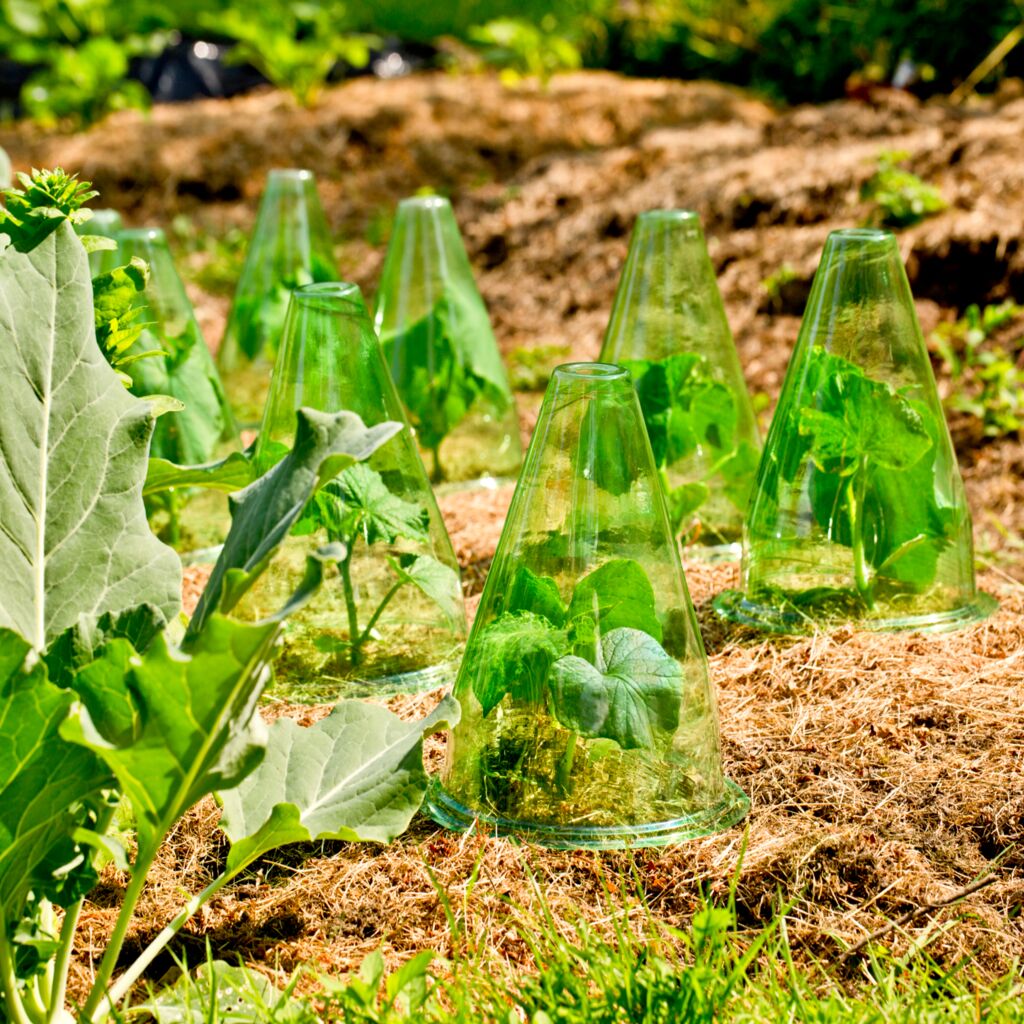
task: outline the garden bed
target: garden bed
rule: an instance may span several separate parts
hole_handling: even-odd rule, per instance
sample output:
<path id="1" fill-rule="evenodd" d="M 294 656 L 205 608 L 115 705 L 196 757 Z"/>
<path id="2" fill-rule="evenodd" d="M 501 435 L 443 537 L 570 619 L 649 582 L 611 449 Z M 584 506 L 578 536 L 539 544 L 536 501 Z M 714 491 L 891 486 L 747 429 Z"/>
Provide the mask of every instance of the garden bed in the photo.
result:
<path id="1" fill-rule="evenodd" d="M 524 439 L 533 423 L 547 366 L 596 355 L 635 214 L 660 205 L 700 210 L 749 383 L 768 414 L 777 396 L 811 276 L 828 230 L 861 222 L 871 213 L 859 193 L 883 150 L 907 150 L 911 169 L 942 189 L 950 208 L 899 235 L 926 333 L 972 304 L 1024 298 L 1024 176 L 1019 169 L 1024 100 L 1008 93 L 976 110 L 917 104 L 899 93 L 781 112 L 719 85 L 628 81 L 596 73 L 557 78 L 548 91 L 505 92 L 495 80 L 429 76 L 390 82 L 360 81 L 330 92 L 317 110 L 301 111 L 278 92 L 118 115 L 78 137 L 46 135 L 27 127 L 0 133 L 17 166 L 61 164 L 91 180 L 132 223 L 177 221 L 175 236 L 207 339 L 219 338 L 228 304 L 210 237 L 250 226 L 266 170 L 275 166 L 308 166 L 317 172 L 345 274 L 372 291 L 393 202 L 427 184 L 451 193 L 506 359 L 526 390 L 518 395 Z M 931 953 L 948 964 L 969 953 L 983 972 L 996 974 L 1024 955 L 1024 564 L 1024 453 L 1018 435 L 986 440 L 966 416 L 952 422 L 972 508 L 983 586 L 1001 599 L 998 614 L 974 629 L 946 636 L 840 634 L 805 639 L 763 638 L 721 624 L 710 610 L 711 596 L 736 582 L 735 566 L 686 565 L 719 693 L 726 770 L 754 802 L 747 827 L 682 847 L 629 854 L 560 853 L 442 832 L 424 820 L 388 849 L 332 844 L 287 850 L 213 900 L 187 928 L 187 955 L 241 956 L 273 971 L 308 961 L 332 971 L 350 970 L 378 944 L 392 965 L 423 948 L 451 954 L 453 938 L 434 881 L 466 915 L 467 935 L 483 934 L 487 957 L 520 963 L 529 952 L 512 930 L 497 926 L 508 900 L 532 904 L 534 875 L 557 921 L 581 913 L 610 928 L 602 897 L 609 887 L 633 906 L 638 884 L 662 920 L 682 924 L 705 892 L 725 895 L 742 852 L 736 899 L 741 926 L 767 919 L 779 898 L 792 905 L 788 932 L 800 958 L 837 959 L 841 948 L 909 910 L 948 899 L 988 871 L 994 880 L 954 911 L 920 917 L 909 931 L 961 914 L 961 924 L 934 937 Z M 186 819 L 153 873 L 132 940 L 143 943 L 162 926 L 181 891 L 200 889 L 223 854 L 212 802 Z M 481 587 L 510 494 L 507 490 L 442 499 L 472 609 Z M 99 949 L 114 917 L 122 879 L 110 868 L 83 916 L 78 984 L 86 980 L 88 945 Z M 430 696 L 392 702 L 410 715 L 434 703 Z M 467 880 L 479 859 L 479 879 L 468 896 Z M 430 763 L 439 764 L 439 741 L 430 741 Z"/>

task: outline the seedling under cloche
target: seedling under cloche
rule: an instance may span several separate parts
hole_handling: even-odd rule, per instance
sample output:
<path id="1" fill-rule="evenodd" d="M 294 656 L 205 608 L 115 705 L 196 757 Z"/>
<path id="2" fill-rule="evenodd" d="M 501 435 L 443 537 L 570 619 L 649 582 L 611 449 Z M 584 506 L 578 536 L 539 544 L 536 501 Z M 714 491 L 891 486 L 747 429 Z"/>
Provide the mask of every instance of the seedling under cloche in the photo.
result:
<path id="1" fill-rule="evenodd" d="M 313 702 L 332 700 L 342 694 L 428 689 L 452 679 L 465 636 L 465 616 L 457 561 L 361 295 L 355 284 L 319 283 L 297 289 L 290 304 L 283 341 L 255 451 L 256 468 L 263 473 L 287 452 L 294 439 L 296 409 L 307 407 L 326 412 L 353 411 L 369 426 L 400 421 L 404 427 L 368 459 L 349 467 L 322 485 L 285 542 L 275 563 L 243 601 L 240 612 L 258 619 L 301 579 L 309 552 L 331 543 L 343 553 L 314 603 L 290 618 L 276 672 L 278 696 Z"/>
<path id="2" fill-rule="evenodd" d="M 691 557 L 739 557 L 742 526 L 756 470 L 760 444 L 756 422 L 697 213 L 686 210 L 652 210 L 638 216 L 600 356 L 602 361 L 626 366 L 634 378 L 656 462 L 665 487 L 671 521 Z"/>
<path id="3" fill-rule="evenodd" d="M 976 590 L 970 513 L 895 236 L 885 231 L 859 229 L 833 232 L 826 243 L 763 455 L 744 536 L 742 590 L 718 595 L 715 608 L 728 619 L 779 632 L 802 632 L 848 623 L 876 630 L 957 628 L 988 616 L 995 600 Z"/>
<path id="4" fill-rule="evenodd" d="M 450 203 L 439 196 L 409 198 L 400 202 L 377 293 L 375 321 L 389 367 L 434 483 L 488 482 L 516 476 L 522 459 L 516 409 L 485 306 L 477 287 Z"/>
<path id="5" fill-rule="evenodd" d="M 450 736 L 444 777 L 429 796 L 431 814 L 448 827 L 467 828 L 475 821 L 488 833 L 520 833 L 550 846 L 606 848 L 665 844 L 717 831 L 743 818 L 749 802 L 722 773 L 717 715 L 706 659 L 635 391 L 627 371 L 605 364 L 569 364 L 554 371 L 487 582 L 454 691 L 463 714 Z"/>

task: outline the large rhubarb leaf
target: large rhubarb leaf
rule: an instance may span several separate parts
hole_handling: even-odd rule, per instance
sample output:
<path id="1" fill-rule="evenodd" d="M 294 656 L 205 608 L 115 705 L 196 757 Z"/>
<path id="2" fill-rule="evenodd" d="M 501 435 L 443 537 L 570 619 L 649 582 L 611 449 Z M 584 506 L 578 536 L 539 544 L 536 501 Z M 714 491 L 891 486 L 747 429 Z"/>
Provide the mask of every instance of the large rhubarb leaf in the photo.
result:
<path id="1" fill-rule="evenodd" d="M 301 408 L 297 414 L 297 426 L 294 445 L 288 454 L 256 481 L 230 498 L 232 527 L 186 634 L 186 642 L 191 643 L 213 611 L 229 612 L 254 583 L 278 547 L 298 520 L 315 490 L 348 467 L 366 458 L 403 428 L 401 423 L 387 422 L 368 428 L 356 414 L 348 412 L 326 413 Z"/>
<path id="2" fill-rule="evenodd" d="M 180 606 L 180 565 L 176 555 L 153 536 L 147 524 L 141 493 L 154 418 L 149 405 L 128 395 L 96 343 L 88 256 L 66 220 L 31 252 L 21 253 L 9 246 L 0 251 L 0 378 L 4 383 L 4 397 L 0 405 L 0 626 L 14 629 L 39 650 L 85 615 L 95 617 L 149 603 L 170 619 Z"/>
<path id="3" fill-rule="evenodd" d="M 61 736 L 94 752 L 110 769 L 134 810 L 141 859 L 153 853 L 174 821 L 205 794 L 235 786 L 256 767 L 263 755 L 267 733 L 256 711 L 257 702 L 270 677 L 269 665 L 283 620 L 312 597 L 320 585 L 324 561 L 330 561 L 338 552 L 329 550 L 309 557 L 306 577 L 287 605 L 271 618 L 252 625 L 211 614 L 186 655 L 171 646 L 163 633 L 155 638 L 144 655 L 137 655 L 126 640 L 115 639 L 104 646 L 101 656 L 77 674 L 75 685 L 82 699 L 61 728 Z"/>
<path id="4" fill-rule="evenodd" d="M 236 871 L 264 853 L 284 844 L 319 839 L 369 840 L 387 843 L 405 831 L 422 801 L 428 781 L 422 763 L 422 738 L 458 722 L 459 703 L 447 695 L 429 716 L 422 720 L 403 721 L 386 708 L 350 700 L 338 704 L 328 717 L 304 729 L 288 718 L 279 718 L 271 727 L 266 756 L 259 768 L 234 789 L 218 794 L 224 809 L 222 826 L 233 843 L 228 859 L 228 871 Z"/>
<path id="5" fill-rule="evenodd" d="M 51 869 L 69 865 L 72 853 L 70 836 L 84 818 L 83 809 L 98 798 L 101 788 L 111 781 L 109 771 L 90 751 L 62 740 L 58 730 L 74 701 L 74 694 L 48 683 L 44 664 L 30 655 L 30 644 L 10 630 L 0 629 L 0 916 L 16 921 L 30 889 L 38 896 L 50 895 L 57 880 Z M 63 856 L 55 856 L 55 851 L 66 851 Z"/>

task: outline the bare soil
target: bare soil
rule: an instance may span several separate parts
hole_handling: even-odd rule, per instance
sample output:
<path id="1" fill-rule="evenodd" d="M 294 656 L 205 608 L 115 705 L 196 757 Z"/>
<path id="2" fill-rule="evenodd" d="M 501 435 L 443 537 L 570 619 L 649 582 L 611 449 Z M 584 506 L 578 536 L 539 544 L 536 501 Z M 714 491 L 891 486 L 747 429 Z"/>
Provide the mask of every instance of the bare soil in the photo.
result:
<path id="1" fill-rule="evenodd" d="M 390 82 L 359 81 L 331 91 L 315 111 L 301 110 L 279 92 L 158 109 L 148 118 L 123 113 L 78 136 L 45 135 L 27 127 L 0 133 L 17 166 L 60 164 L 79 171 L 133 222 L 167 222 L 182 212 L 212 231 L 251 224 L 265 171 L 276 166 L 308 166 L 317 172 L 345 274 L 371 291 L 384 254 L 378 238 L 396 199 L 428 185 L 450 193 L 506 356 L 524 347 L 553 346 L 579 359 L 595 357 L 636 213 L 655 206 L 689 206 L 701 212 L 748 381 L 770 409 L 776 399 L 822 243 L 830 229 L 861 223 L 870 212 L 858 195 L 881 150 L 906 150 L 913 170 L 942 189 L 950 209 L 899 235 L 925 333 L 969 304 L 1024 297 L 1024 90 L 1013 87 L 983 106 L 956 108 L 880 91 L 870 99 L 779 111 L 734 90 L 703 83 L 628 81 L 602 73 L 557 78 L 549 89 L 508 91 L 492 79 L 427 76 Z M 217 955 L 242 955 L 272 972 L 307 961 L 334 971 L 350 969 L 377 944 L 392 964 L 423 947 L 451 953 L 451 936 L 430 872 L 459 907 L 477 858 L 481 877 L 466 902 L 468 932 L 486 934 L 487 955 L 517 964 L 527 952 L 500 922 L 506 900 L 532 903 L 531 871 L 556 915 L 601 916 L 601 894 L 632 870 L 660 917 L 683 924 L 703 891 L 723 894 L 743 852 L 737 894 L 742 924 L 764 921 L 778 898 L 792 903 L 790 934 L 801 957 L 835 958 L 842 947 L 909 909 L 948 898 L 987 871 L 996 881 L 953 910 L 927 915 L 892 940 L 899 949 L 930 928 L 933 955 L 949 963 L 966 954 L 987 974 L 1024 957 L 1024 451 L 1019 436 L 988 442 L 967 419 L 952 422 L 975 520 L 982 584 L 1000 598 L 1001 609 L 987 624 L 948 636 L 838 634 L 804 639 L 769 639 L 721 625 L 708 610 L 711 595 L 736 581 L 736 566 L 686 566 L 718 688 L 727 771 L 753 798 L 746 826 L 676 849 L 628 854 L 551 853 L 533 847 L 443 833 L 424 820 L 388 849 L 329 843 L 284 852 L 217 898 L 187 929 L 187 952 L 198 957 L 207 938 Z M 154 935 L 184 891 L 198 891 L 225 855 L 212 804 L 193 813 L 168 844 L 133 932 L 134 943 Z M 493 553 L 509 494 L 446 497 L 442 503 L 473 603 Z M 124 880 L 111 870 L 83 917 L 79 986 L 113 919 Z M 216 345 L 228 299 L 191 287 L 208 339 Z M 762 283 L 786 265 L 793 277 L 772 300 Z M 538 395 L 520 395 L 524 438 L 536 414 Z M 430 705 L 431 697 L 395 702 L 408 715 Z M 428 759 L 438 765 L 441 741 L 433 741 Z M 948 931 L 934 925 L 960 916 Z"/>

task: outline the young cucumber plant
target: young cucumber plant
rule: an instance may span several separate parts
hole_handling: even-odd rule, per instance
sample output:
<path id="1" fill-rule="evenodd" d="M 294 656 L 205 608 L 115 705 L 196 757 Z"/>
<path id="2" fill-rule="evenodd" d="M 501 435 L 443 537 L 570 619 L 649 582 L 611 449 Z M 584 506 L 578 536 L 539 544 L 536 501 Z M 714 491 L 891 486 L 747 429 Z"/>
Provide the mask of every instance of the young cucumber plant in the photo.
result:
<path id="1" fill-rule="evenodd" d="M 487 403 L 500 418 L 509 409 L 509 399 L 502 373 L 485 358 L 481 358 L 477 339 L 492 333 L 485 311 L 473 296 L 463 295 L 457 283 L 450 283 L 428 314 L 399 334 L 382 338 L 385 355 L 396 377 L 401 395 L 421 447 L 430 453 L 431 480 L 436 483 L 446 479 L 440 451 L 443 442 L 463 421 L 477 402 Z"/>
<path id="2" fill-rule="evenodd" d="M 5 295 L 16 298 L 0 312 L 0 368 L 10 390 L 0 411 L 0 443 L 8 456 L 0 466 L 0 571 L 10 584 L 0 594 L 0 985 L 4 1018 L 11 1024 L 104 1020 L 114 1014 L 137 980 L 205 900 L 276 845 L 319 838 L 388 840 L 405 828 L 422 799 L 426 781 L 419 755 L 422 737 L 458 712 L 448 699 L 422 722 L 403 723 L 384 709 L 347 701 L 311 730 L 281 720 L 267 731 L 256 711 L 285 618 L 314 597 L 325 567 L 345 554 L 332 544 L 309 556 L 305 578 L 283 608 L 261 622 L 241 623 L 226 616 L 266 568 L 323 480 L 363 461 L 400 429 L 399 423 L 367 428 L 354 414 L 299 411 L 293 448 L 272 469 L 232 498 L 232 529 L 179 648 L 169 636 L 180 606 L 180 562 L 148 529 L 141 495 L 154 414 L 151 405 L 127 393 L 96 343 L 93 300 L 85 249 L 59 209 L 28 245 L 20 224 L 0 218 L 0 277 Z M 116 980 L 133 914 L 162 841 L 189 808 L 210 793 L 219 797 L 231 846 L 222 870 L 193 897 Z M 103 864 L 112 860 L 128 876 L 124 899 L 84 1000 L 71 1014 L 65 1004 L 78 916 Z M 334 751 L 316 785 L 295 791 L 283 766 L 291 756 L 319 759 L 325 746 Z M 136 841 L 132 859 L 111 826 L 116 815 L 131 818 Z"/>
<path id="3" fill-rule="evenodd" d="M 577 738 L 610 740 L 624 750 L 653 750 L 669 741 L 679 722 L 683 679 L 681 664 L 662 647 L 663 627 L 656 613 L 653 587 L 638 562 L 618 558 L 604 564 L 577 582 L 568 604 L 563 603 L 555 580 L 519 567 L 497 617 L 484 628 L 472 644 L 466 669 L 473 681 L 473 691 L 486 718 L 505 699 L 543 707 L 570 735 L 565 755 L 558 767 L 558 782 L 565 792 L 570 791 Z"/>
<path id="4" fill-rule="evenodd" d="M 879 578 L 889 578 L 923 591 L 934 579 L 938 554 L 951 534 L 950 511 L 937 507 L 932 479 L 941 426 L 935 423 L 928 407 L 884 383 L 868 377 L 857 366 L 822 349 L 814 349 L 807 392 L 816 396 L 814 405 L 806 405 L 797 410 L 797 433 L 819 473 L 813 480 L 812 501 L 816 520 L 828 530 L 829 540 L 851 548 L 855 594 L 870 609 L 874 608 Z M 795 460 L 801 456 L 799 443 L 789 457 Z"/>
<path id="5" fill-rule="evenodd" d="M 729 388 L 715 377 L 705 356 L 694 353 L 680 353 L 661 360 L 627 360 L 622 363 L 634 379 L 657 468 L 661 474 L 674 530 L 678 533 L 707 501 L 711 493 L 710 481 L 718 476 L 724 494 L 740 513 L 745 511 L 758 459 L 758 452 L 748 441 L 738 438 L 739 412 L 735 398 Z M 668 480 L 672 467 L 699 455 L 700 477 L 675 486 Z"/>
<path id="6" fill-rule="evenodd" d="M 363 463 L 348 469 L 318 491 L 294 533 L 312 532 L 322 528 L 330 542 L 340 544 L 346 552 L 337 565 L 347 613 L 348 639 L 344 642 L 322 637 L 321 645 L 338 653 L 346 651 L 352 666 L 359 666 L 363 660 L 365 647 L 374 635 L 374 629 L 390 602 L 403 587 L 415 586 L 442 611 L 448 621 L 458 621 L 462 612 L 456 603 L 459 587 L 455 571 L 430 555 L 401 554 L 387 556 L 395 580 L 370 615 L 361 621 L 352 575 L 353 561 L 361 539 L 366 545 L 391 544 L 402 539 L 424 544 L 429 541 L 429 513 L 425 507 L 406 501 L 389 490 L 381 474 Z"/>

